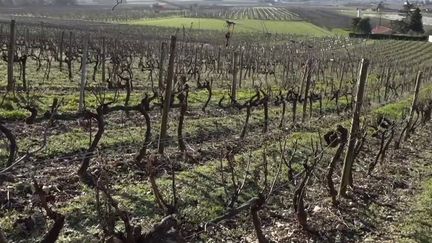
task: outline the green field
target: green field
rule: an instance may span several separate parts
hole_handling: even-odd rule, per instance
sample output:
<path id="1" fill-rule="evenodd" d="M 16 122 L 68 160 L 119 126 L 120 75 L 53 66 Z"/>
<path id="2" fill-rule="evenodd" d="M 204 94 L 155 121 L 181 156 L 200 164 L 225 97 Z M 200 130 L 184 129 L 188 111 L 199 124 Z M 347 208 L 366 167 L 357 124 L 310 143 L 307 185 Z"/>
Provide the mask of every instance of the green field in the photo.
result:
<path id="1" fill-rule="evenodd" d="M 333 32 L 304 21 L 282 21 L 243 19 L 245 20 L 237 20 L 236 23 L 235 31 L 244 32 L 266 32 L 284 34 L 311 35 L 309 36 L 324 36 L 333 35 Z M 137 25 L 144 25 L 164 27 L 182 28 L 182 27 L 195 29 L 208 30 L 216 30 L 225 31 L 227 28 L 225 20 L 208 18 L 194 18 L 172 17 L 170 18 L 143 19 L 126 22 L 126 23 Z"/>

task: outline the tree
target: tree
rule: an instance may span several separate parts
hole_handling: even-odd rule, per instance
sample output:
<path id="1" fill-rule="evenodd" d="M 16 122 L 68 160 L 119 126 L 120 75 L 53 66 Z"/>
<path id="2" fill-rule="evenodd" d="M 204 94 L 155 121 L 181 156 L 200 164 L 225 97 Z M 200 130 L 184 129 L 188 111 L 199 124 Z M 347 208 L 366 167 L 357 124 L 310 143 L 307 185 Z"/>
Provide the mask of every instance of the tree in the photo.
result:
<path id="1" fill-rule="evenodd" d="M 361 19 L 360 17 L 356 17 L 352 19 L 352 30 L 355 32 L 357 32 L 357 30 L 359 23 Z"/>
<path id="2" fill-rule="evenodd" d="M 419 8 L 416 8 L 414 12 L 412 13 L 410 18 L 409 29 L 415 32 L 420 33 L 424 33 L 424 30 L 422 20 L 422 16 L 421 12 Z"/>
<path id="3" fill-rule="evenodd" d="M 364 34 L 368 34 L 370 33 L 372 28 L 371 29 L 370 19 L 368 18 L 361 18 L 357 17 L 352 19 L 352 28 L 354 32 Z"/>
<path id="4" fill-rule="evenodd" d="M 401 20 L 393 20 L 395 21 L 391 21 L 391 26 L 393 30 L 399 33 L 400 33 L 404 34 L 408 32 L 410 28 L 408 24 L 405 21 Z"/>
<path id="5" fill-rule="evenodd" d="M 360 32 L 367 34 L 369 34 L 371 32 L 372 28 L 371 29 L 370 19 L 368 18 L 362 18 L 359 23 L 359 28 Z"/>

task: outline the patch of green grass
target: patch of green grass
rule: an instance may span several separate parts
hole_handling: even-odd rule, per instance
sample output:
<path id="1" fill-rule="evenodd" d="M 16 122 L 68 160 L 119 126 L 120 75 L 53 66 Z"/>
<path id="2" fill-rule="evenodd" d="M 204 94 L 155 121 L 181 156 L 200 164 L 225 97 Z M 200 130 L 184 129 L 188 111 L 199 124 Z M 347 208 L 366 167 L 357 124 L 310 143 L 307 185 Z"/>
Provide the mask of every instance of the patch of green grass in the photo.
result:
<path id="1" fill-rule="evenodd" d="M 407 115 L 412 104 L 412 96 L 397 102 L 388 104 L 374 110 L 372 115 L 379 116 L 383 116 L 391 119 L 398 120 L 402 119 Z M 427 101 L 432 98 L 432 86 L 428 86 L 423 88 L 422 88 L 419 94 L 418 103 L 420 104 L 423 102 Z"/>
<path id="2" fill-rule="evenodd" d="M 416 204 L 414 209 L 414 213 L 410 215 L 409 219 L 405 223 L 402 228 L 403 234 L 406 235 L 404 241 L 409 242 L 432 242 L 432 178 L 424 184 L 423 193 L 419 196 Z"/>
<path id="3" fill-rule="evenodd" d="M 406 115 L 408 110 L 410 106 L 410 104 L 409 100 L 405 100 L 403 101 L 402 101 L 385 105 L 373 111 L 374 115 L 378 116 L 382 116 L 390 119 L 397 120 L 401 119 Z"/>
<path id="4" fill-rule="evenodd" d="M 68 230 L 65 230 L 60 236 L 59 242 L 89 242 L 95 238 L 91 237 L 100 232 L 100 229 L 98 224 L 100 219 L 98 219 L 96 207 L 95 194 L 91 189 L 83 188 L 84 193 L 80 196 L 59 207 L 59 212 L 67 216 L 66 224 L 68 224 L 64 227 Z"/>
<path id="5" fill-rule="evenodd" d="M 9 232 L 11 233 L 11 237 L 13 237 L 13 235 L 15 228 L 14 224 L 17 220 L 19 218 L 18 214 L 15 214 L 12 210 L 1 215 L 0 219 L 0 223 L 1 229 L 5 232 Z"/>
<path id="6" fill-rule="evenodd" d="M 0 117 L 5 119 L 12 120 L 22 120 L 26 118 L 29 114 L 27 111 L 23 110 L 18 110 L 18 109 L 16 110 L 8 111 L 4 110 L 0 110 Z"/>
<path id="7" fill-rule="evenodd" d="M 148 220 L 156 216 L 163 216 L 162 210 L 159 215 L 157 205 L 154 197 L 151 191 L 149 184 L 146 182 L 131 183 L 125 180 L 125 183 L 119 184 L 114 187 L 118 190 L 118 195 L 116 198 L 121 204 L 122 206 L 131 210 L 134 215 L 140 215 L 140 218 Z"/>
<path id="8" fill-rule="evenodd" d="M 432 85 L 431 85 L 427 86 L 428 87 L 422 89 L 419 95 L 419 102 L 423 102 L 428 101 L 431 99 L 432 99 Z"/>
<path id="9" fill-rule="evenodd" d="M 244 20 L 237 20 L 236 23 L 235 31 L 244 32 L 266 32 L 284 34 L 311 35 L 316 36 L 324 36 L 335 35 L 332 32 L 305 21 L 279 21 L 243 19 Z M 126 23 L 137 25 L 145 25 L 162 27 L 181 28 L 185 27 L 186 28 L 212 30 L 227 31 L 226 20 L 209 18 L 195 18 L 173 17 L 168 18 L 163 18 L 147 19 L 133 20 Z"/>
<path id="10" fill-rule="evenodd" d="M 310 144 L 311 140 L 317 141 L 319 139 L 318 137 L 318 133 L 310 132 L 296 132 L 292 133 L 290 137 L 291 137 L 292 141 L 296 141 L 300 144 Z"/>

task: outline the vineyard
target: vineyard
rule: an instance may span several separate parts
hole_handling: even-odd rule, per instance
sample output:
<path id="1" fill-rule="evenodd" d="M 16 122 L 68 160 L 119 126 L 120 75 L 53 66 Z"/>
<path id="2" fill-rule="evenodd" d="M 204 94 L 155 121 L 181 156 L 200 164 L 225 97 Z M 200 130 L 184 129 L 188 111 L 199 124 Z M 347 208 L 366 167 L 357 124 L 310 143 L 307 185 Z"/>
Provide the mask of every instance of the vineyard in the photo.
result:
<path id="1" fill-rule="evenodd" d="M 179 19 L 197 19 L 193 17 L 159 18 L 150 21 L 170 20 L 172 24 L 150 24 L 146 27 L 100 24 L 81 26 L 82 22 L 60 22 L 40 25 L 30 22 L 0 22 L 0 88 L 0 242 L 261 242 L 293 242 L 412 241 L 431 240 L 430 188 L 432 127 L 432 44 L 423 42 L 354 40 L 341 37 L 303 37 L 262 33 L 241 34 L 203 22 L 203 28 L 190 28 Z M 253 7 L 228 10 L 224 12 L 202 12 L 214 18 L 238 19 L 240 29 L 242 21 L 256 21 L 255 28 L 261 20 L 302 22 L 300 16 L 284 8 Z"/>
<path id="2" fill-rule="evenodd" d="M 215 30 L 219 31 L 225 29 L 226 25 L 225 21 L 235 21 L 236 25 L 236 31 L 244 33 L 246 32 L 253 33 L 259 32 L 263 33 L 304 35 L 317 36 L 346 35 L 346 28 L 349 27 L 350 17 L 341 15 L 334 11 L 324 10 L 317 12 L 307 8 L 267 7 L 236 7 L 232 8 L 222 7 L 206 7 L 195 9 L 168 9 L 161 12 L 151 8 L 139 6 L 135 7 L 120 7 L 113 12 L 110 7 L 91 7 L 83 8 L 76 7 L 64 9 L 60 8 L 55 9 L 49 8 L 0 9 L 0 20 L 5 19 L 10 19 L 9 15 L 21 21 L 34 23 L 41 22 L 46 22 L 58 24 L 66 22 L 70 22 L 74 23 L 78 20 L 82 21 L 84 25 L 97 25 L 110 24 L 115 25 L 129 24 L 141 26 L 150 26 L 170 28 L 188 28 L 196 30 Z"/>
<path id="3" fill-rule="evenodd" d="M 22 18 L 26 17 L 39 18 L 44 22 L 51 19 L 60 20 L 82 20 L 98 22 L 117 22 L 143 18 L 148 18 L 165 17 L 182 14 L 180 11 L 173 10 L 165 11 L 161 13 L 155 13 L 151 8 L 139 6 L 129 7 L 122 6 L 116 9 L 116 11 L 112 11 L 112 6 L 88 6 L 84 8 L 81 7 L 57 8 L 31 7 L 27 8 L 4 8 L 0 9 L 0 15 L 10 15 L 16 18 Z"/>
<path id="4" fill-rule="evenodd" d="M 226 28 L 226 21 L 235 21 L 236 31 L 241 32 L 255 32 L 279 34 L 307 35 L 314 36 L 321 36 L 342 35 L 346 34 L 343 29 L 347 27 L 350 20 L 347 16 L 339 15 L 333 12 L 328 11 L 323 14 L 314 15 L 310 14 L 305 15 L 306 18 L 302 18 L 296 13 L 285 7 L 252 7 L 246 8 L 217 8 L 201 9 L 193 11 L 182 11 L 177 13 L 173 12 L 171 16 L 162 16 L 158 18 L 149 17 L 129 20 L 124 22 L 130 24 L 164 27 L 198 29 L 215 30 L 222 30 Z M 307 13 L 309 10 L 301 9 L 295 9 L 300 13 Z"/>
<path id="5" fill-rule="evenodd" d="M 202 17 L 214 18 L 231 19 L 235 20 L 246 19 L 267 20 L 290 21 L 301 20 L 301 18 L 295 13 L 291 11 L 287 8 L 281 7 L 250 7 L 248 8 L 232 8 L 224 9 L 208 10 L 200 11 L 196 13 L 190 12 L 189 15 L 191 17 L 197 16 Z"/>
<path id="6" fill-rule="evenodd" d="M 66 19 L 76 19 L 111 22 L 118 21 L 124 21 L 143 18 L 153 18 L 173 16 L 196 17 L 207 18 L 230 19 L 236 20 L 243 19 L 269 20 L 288 21 L 293 21 L 302 20 L 298 14 L 285 7 L 248 7 L 226 8 L 216 7 L 218 8 L 205 8 L 194 10 L 187 9 L 183 10 L 170 9 L 162 12 L 157 12 L 149 7 L 125 7 L 121 6 L 114 12 L 108 7 L 103 8 L 97 7 L 64 9 L 60 8 L 56 9 L 36 8 L 31 8 L 18 11 L 11 9 L 1 9 L 0 13 L 14 15 L 17 17 L 22 16 L 43 17 L 50 16 L 51 18 Z"/>
<path id="7" fill-rule="evenodd" d="M 309 23 L 302 21 L 285 22 L 279 21 L 263 21 L 251 19 L 236 20 L 235 33 L 260 33 L 300 35 L 320 36 L 320 37 L 333 35 L 332 32 Z M 128 21 L 127 24 L 138 25 L 177 28 L 186 28 L 190 30 L 210 30 L 223 31 L 227 29 L 226 21 L 221 19 L 202 18 L 174 17 L 169 17 L 165 18 L 161 18 L 138 20 Z"/>

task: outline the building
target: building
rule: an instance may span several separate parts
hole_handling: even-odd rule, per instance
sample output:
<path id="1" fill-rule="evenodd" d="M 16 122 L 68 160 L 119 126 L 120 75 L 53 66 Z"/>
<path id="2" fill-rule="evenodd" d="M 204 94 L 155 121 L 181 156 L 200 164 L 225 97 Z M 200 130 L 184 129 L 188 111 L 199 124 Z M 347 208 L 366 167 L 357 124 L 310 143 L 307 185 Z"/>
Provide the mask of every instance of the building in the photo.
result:
<path id="1" fill-rule="evenodd" d="M 371 31 L 372 34 L 387 34 L 389 35 L 394 33 L 394 31 L 390 28 L 383 26 L 378 26 L 374 27 Z"/>

